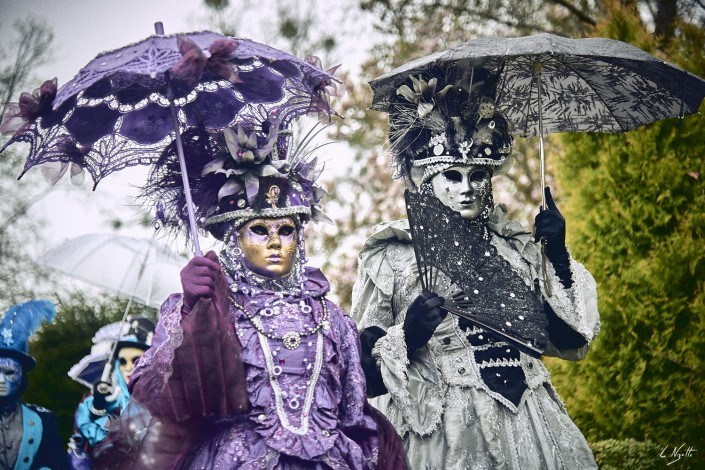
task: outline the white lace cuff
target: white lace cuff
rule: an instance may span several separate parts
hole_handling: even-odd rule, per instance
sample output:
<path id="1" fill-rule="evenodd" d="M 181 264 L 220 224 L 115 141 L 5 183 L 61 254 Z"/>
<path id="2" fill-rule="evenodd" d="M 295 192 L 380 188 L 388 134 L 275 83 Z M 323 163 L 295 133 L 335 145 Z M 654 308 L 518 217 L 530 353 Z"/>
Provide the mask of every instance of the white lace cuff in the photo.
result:
<path id="1" fill-rule="evenodd" d="M 387 335 L 379 339 L 373 349 L 372 354 L 378 361 L 384 382 L 391 396 L 390 406 L 397 409 L 395 414 L 401 415 L 403 423 L 396 423 L 397 429 L 402 435 L 410 430 L 422 436 L 431 434 L 437 427 L 440 422 L 443 410 L 445 392 L 437 368 L 427 348 L 423 347 L 416 351 L 412 363 L 407 357 L 407 350 L 402 325 L 394 325 L 387 330 Z"/>

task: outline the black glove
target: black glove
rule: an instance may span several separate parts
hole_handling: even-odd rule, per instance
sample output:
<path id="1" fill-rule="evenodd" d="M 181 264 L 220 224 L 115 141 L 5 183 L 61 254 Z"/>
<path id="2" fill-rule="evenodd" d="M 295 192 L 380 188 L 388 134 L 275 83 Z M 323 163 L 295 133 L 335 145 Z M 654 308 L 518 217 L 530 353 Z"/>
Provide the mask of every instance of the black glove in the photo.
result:
<path id="1" fill-rule="evenodd" d="M 378 369 L 376 360 L 372 355 L 372 350 L 379 339 L 386 335 L 386 332 L 379 327 L 372 326 L 360 331 L 361 354 L 361 365 L 365 375 L 367 387 L 367 397 L 374 397 L 389 393 L 384 383 L 380 370 Z"/>
<path id="2" fill-rule="evenodd" d="M 403 327 L 408 354 L 412 353 L 417 349 L 426 344 L 433 334 L 438 325 L 444 320 L 447 314 L 446 310 L 438 308 L 444 304 L 445 299 L 434 293 L 425 291 L 416 297 L 407 310 L 406 316 Z"/>
<path id="3" fill-rule="evenodd" d="M 566 231 L 565 220 L 560 212 L 557 208 L 550 191 L 550 188 L 546 187 L 545 194 L 547 209 L 541 208 L 540 212 L 535 219 L 535 239 L 537 243 L 543 238 L 546 242 L 546 256 L 553 265 L 557 275 L 564 287 L 568 288 L 572 285 L 569 256 L 566 248 L 565 241 Z"/>
<path id="4" fill-rule="evenodd" d="M 102 411 L 106 409 L 107 405 L 107 398 L 110 394 L 110 388 L 106 386 L 107 390 L 103 394 L 100 390 L 102 385 L 107 385 L 102 383 L 97 383 L 93 388 L 93 392 L 92 394 L 93 398 L 93 402 L 92 406 L 96 411 Z"/>

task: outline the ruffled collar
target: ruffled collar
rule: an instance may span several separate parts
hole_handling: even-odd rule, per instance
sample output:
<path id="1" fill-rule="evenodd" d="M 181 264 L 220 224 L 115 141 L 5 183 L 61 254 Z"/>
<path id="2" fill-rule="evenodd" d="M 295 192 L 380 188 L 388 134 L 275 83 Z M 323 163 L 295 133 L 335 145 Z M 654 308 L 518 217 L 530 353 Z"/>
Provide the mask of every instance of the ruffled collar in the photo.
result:
<path id="1" fill-rule="evenodd" d="M 291 298 L 322 297 L 331 289 L 328 281 L 319 268 L 305 267 L 303 273 L 303 283 L 299 286 L 291 288 L 286 288 L 273 282 L 269 283 L 259 283 L 255 286 L 245 278 L 241 278 L 236 281 L 229 276 L 227 278 L 232 292 L 237 293 L 239 292 L 249 297 L 253 303 L 265 303 L 272 298 Z"/>

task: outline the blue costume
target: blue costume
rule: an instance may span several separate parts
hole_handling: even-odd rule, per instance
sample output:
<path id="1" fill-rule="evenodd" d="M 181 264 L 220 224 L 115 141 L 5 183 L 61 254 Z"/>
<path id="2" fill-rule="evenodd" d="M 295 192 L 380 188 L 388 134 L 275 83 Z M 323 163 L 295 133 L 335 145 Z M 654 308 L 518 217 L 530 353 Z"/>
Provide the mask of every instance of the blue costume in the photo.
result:
<path id="1" fill-rule="evenodd" d="M 106 401 L 105 414 L 96 415 L 91 409 L 95 410 L 93 394 L 87 395 L 78 406 L 75 416 L 75 420 L 76 428 L 90 447 L 94 446 L 105 438 L 108 432 L 109 425 L 109 421 L 120 414 L 129 401 L 130 395 L 126 384 L 121 374 L 115 374 L 115 380 L 117 384 L 114 395 L 115 399 Z M 115 360 L 115 368 L 117 371 L 119 361 Z"/>
<path id="2" fill-rule="evenodd" d="M 26 373 L 35 366 L 35 361 L 28 353 L 28 340 L 44 320 L 52 320 L 55 315 L 54 305 L 47 301 L 29 301 L 10 308 L 0 321 L 0 468 L 17 470 L 48 469 L 59 470 L 68 469 L 68 465 L 53 414 L 47 409 L 34 405 L 22 403 L 18 400 L 27 387 Z"/>
<path id="3" fill-rule="evenodd" d="M 90 469 L 93 448 L 107 437 L 112 422 L 118 417 L 130 401 L 130 393 L 128 389 L 129 376 L 144 351 L 150 347 L 154 330 L 154 322 L 145 318 L 128 318 L 127 322 L 117 322 L 101 328 L 93 338 L 94 345 L 89 355 L 84 358 L 69 371 L 69 376 L 92 390 L 79 404 L 76 410 L 74 432 L 69 442 L 70 467 L 75 470 Z M 102 393 L 97 386 L 101 379 L 96 371 L 101 372 L 109 358 L 112 358 L 112 370 L 109 391 Z"/>

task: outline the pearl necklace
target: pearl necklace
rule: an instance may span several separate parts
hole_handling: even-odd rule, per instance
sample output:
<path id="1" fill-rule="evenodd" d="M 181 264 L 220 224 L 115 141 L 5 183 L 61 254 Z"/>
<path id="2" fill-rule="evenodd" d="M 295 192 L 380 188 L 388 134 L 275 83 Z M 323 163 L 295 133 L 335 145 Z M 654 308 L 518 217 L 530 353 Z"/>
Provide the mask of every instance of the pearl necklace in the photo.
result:
<path id="1" fill-rule="evenodd" d="M 296 427 L 291 423 L 287 414 L 284 408 L 283 395 L 278 379 L 281 372 L 281 368 L 277 371 L 272 359 L 273 355 L 269 346 L 267 337 L 258 330 L 258 338 L 263 351 L 269 379 L 275 398 L 275 405 L 278 417 L 283 427 L 289 431 L 297 435 L 305 435 L 309 429 L 309 423 L 310 411 L 313 401 L 315 389 L 319 379 L 323 361 L 323 334 L 318 331 L 317 335 L 315 363 L 312 374 L 307 384 L 305 397 L 300 416 L 300 426 Z M 257 419 L 261 422 L 266 419 L 266 415 L 260 414 Z"/>
<path id="2" fill-rule="evenodd" d="M 320 321 L 313 327 L 306 327 L 306 331 L 303 332 L 289 331 L 280 336 L 270 332 L 266 332 L 259 317 L 254 317 L 242 306 L 238 303 L 230 296 L 230 301 L 234 307 L 243 312 L 260 334 L 269 339 L 276 340 L 280 340 L 287 349 L 294 350 L 300 346 L 302 337 L 309 336 L 317 333 L 322 329 L 327 330 L 331 327 L 328 318 L 328 311 L 325 298 L 320 301 L 323 309 L 323 315 Z"/>

